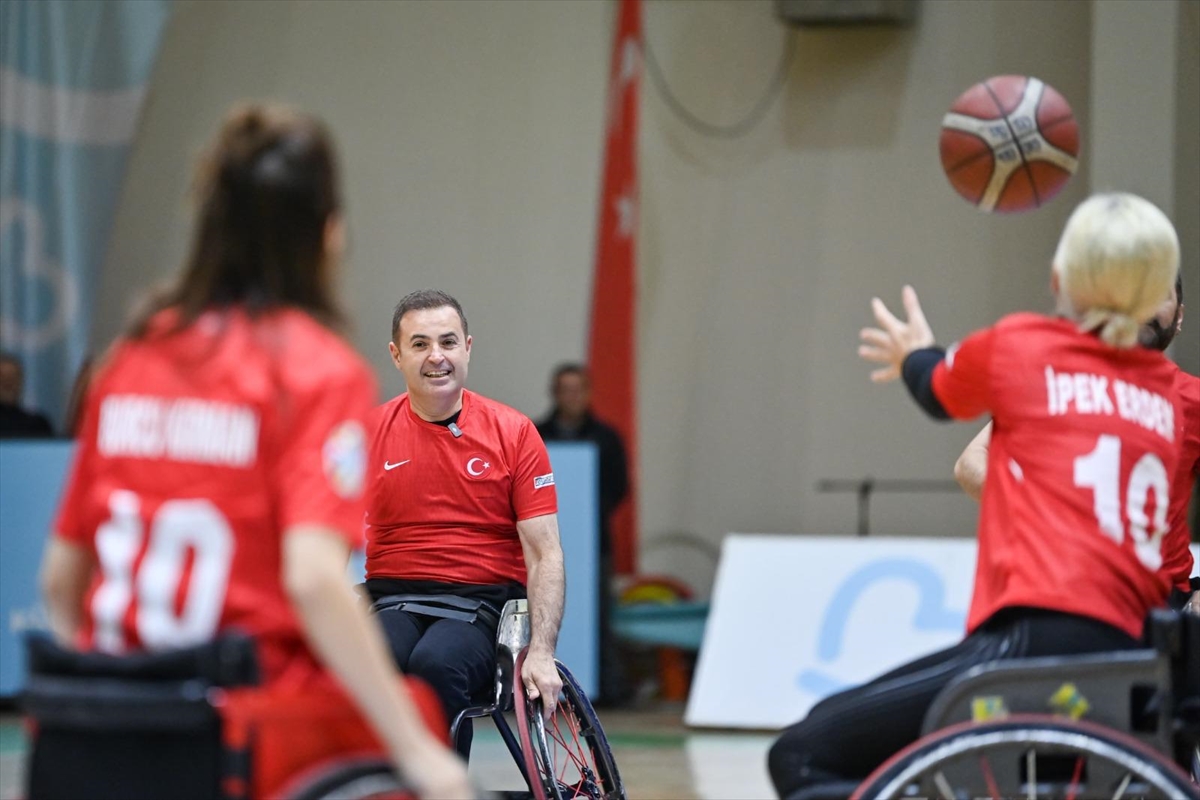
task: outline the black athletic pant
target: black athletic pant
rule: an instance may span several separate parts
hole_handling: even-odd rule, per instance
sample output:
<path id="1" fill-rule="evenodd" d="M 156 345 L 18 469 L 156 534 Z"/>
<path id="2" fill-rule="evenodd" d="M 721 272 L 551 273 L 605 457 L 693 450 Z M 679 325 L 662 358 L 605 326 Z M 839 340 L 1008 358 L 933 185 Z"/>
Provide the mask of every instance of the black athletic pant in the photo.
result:
<path id="1" fill-rule="evenodd" d="M 840 781 L 860 781 L 893 754 L 919 738 L 924 716 L 936 694 L 959 674 L 976 665 L 998 659 L 1077 654 L 1138 648 L 1140 643 L 1117 628 L 1089 618 L 1038 609 L 1012 608 L 999 612 L 959 644 L 901 666 L 861 686 L 837 693 L 816 704 L 804 719 L 785 730 L 769 751 L 768 766 L 775 789 L 783 799 L 813 785 Z"/>
<path id="2" fill-rule="evenodd" d="M 375 615 L 384 631 L 397 666 L 403 673 L 421 678 L 433 688 L 441 701 L 449 724 L 461 710 L 481 703 L 480 693 L 493 689 L 496 656 L 494 638 L 485 633 L 481 626 L 463 621 L 420 616 L 393 609 L 385 609 Z M 471 720 L 464 720 L 455 747 L 464 759 L 468 758 L 473 735 Z"/>

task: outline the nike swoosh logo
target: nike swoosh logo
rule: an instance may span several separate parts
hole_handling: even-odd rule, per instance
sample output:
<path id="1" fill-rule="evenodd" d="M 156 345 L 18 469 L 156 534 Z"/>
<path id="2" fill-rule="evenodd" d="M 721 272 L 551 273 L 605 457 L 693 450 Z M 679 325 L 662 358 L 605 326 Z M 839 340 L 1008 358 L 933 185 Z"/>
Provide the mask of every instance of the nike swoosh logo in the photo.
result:
<path id="1" fill-rule="evenodd" d="M 390 471 L 411 461 L 411 458 L 394 464 L 387 461 L 385 461 L 384 467 L 385 471 Z"/>

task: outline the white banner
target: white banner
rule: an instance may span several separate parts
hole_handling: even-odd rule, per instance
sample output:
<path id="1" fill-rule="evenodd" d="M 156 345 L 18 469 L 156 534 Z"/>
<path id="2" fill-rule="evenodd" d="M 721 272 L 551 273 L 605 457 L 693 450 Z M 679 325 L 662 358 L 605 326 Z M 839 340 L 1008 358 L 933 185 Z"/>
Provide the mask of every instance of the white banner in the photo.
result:
<path id="1" fill-rule="evenodd" d="M 835 691 L 864 682 L 893 667 L 958 642 L 963 636 L 974 576 L 976 542 L 970 539 L 848 539 L 843 537 L 785 536 L 731 534 L 725 539 L 702 646 L 685 718 L 688 725 L 736 728 L 779 729 L 799 720 L 818 700 Z"/>

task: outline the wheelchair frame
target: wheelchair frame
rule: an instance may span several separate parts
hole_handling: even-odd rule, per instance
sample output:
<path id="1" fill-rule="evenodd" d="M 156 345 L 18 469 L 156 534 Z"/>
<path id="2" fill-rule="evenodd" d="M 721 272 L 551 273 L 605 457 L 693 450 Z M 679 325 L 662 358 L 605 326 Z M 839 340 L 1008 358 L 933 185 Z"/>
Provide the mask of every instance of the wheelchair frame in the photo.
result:
<path id="1" fill-rule="evenodd" d="M 491 718 L 535 800 L 567 800 L 578 796 L 594 800 L 626 800 L 626 794 L 601 725 L 586 695 L 566 666 L 556 659 L 555 664 L 563 683 L 563 694 L 555 714 L 568 717 L 577 746 L 581 735 L 593 761 L 590 765 L 573 764 L 578 782 L 566 785 L 554 757 L 552 742 L 566 743 L 546 731 L 541 699 L 530 701 L 520 676 L 531 635 L 528 600 L 509 600 L 502 610 L 497 633 L 497 657 L 493 695 L 488 703 L 465 709 L 457 714 L 451 725 L 450 741 L 457 741 L 459 730 L 465 719 Z M 519 730 L 519 741 L 504 715 L 509 710 L 515 711 Z"/>
<path id="2" fill-rule="evenodd" d="M 921 738 L 876 769 L 854 792 L 855 800 L 927 796 L 949 798 L 1003 795 L 1064 798 L 1110 797 L 1200 798 L 1200 691 L 1200 618 L 1162 610 L 1152 614 L 1147 624 L 1152 649 L 1071 657 L 1015 659 L 980 665 L 957 677 L 939 693 L 925 715 Z M 1185 764 L 1193 770 L 1191 779 L 1180 766 Z"/>

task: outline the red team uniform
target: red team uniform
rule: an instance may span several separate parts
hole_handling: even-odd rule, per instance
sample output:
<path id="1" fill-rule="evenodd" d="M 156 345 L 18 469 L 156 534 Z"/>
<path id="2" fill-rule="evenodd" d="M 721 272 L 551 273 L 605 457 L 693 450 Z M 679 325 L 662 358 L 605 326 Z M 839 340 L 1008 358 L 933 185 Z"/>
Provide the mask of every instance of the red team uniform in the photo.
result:
<path id="1" fill-rule="evenodd" d="M 378 408 L 369 451 L 367 577 L 480 586 L 524 585 L 527 577 L 516 522 L 557 512 L 557 494 L 547 451 L 532 421 L 514 409 L 465 389 L 461 408 L 453 427 L 423 420 L 413 410 L 406 392 Z"/>
<path id="2" fill-rule="evenodd" d="M 154 317 L 145 338 L 121 340 L 91 389 L 77 454 L 55 530 L 66 540 L 97 552 L 100 575 L 88 598 L 83 647 L 109 652 L 180 647 L 208 641 L 225 629 L 240 629 L 256 637 L 265 681 L 303 684 L 322 672 L 309 649 L 281 581 L 282 535 L 287 527 L 305 522 L 345 533 L 349 546 L 360 547 L 367 419 L 376 393 L 375 379 L 361 358 L 338 337 L 299 311 L 282 311 L 253 320 L 240 311 L 208 312 L 183 331 L 165 333 L 175 316 L 169 310 Z"/>
<path id="3" fill-rule="evenodd" d="M 301 771 L 339 755 L 385 755 L 375 735 L 309 649 L 282 582 L 282 537 L 287 528 L 305 523 L 345 534 L 348 546 L 361 547 L 367 419 L 377 392 L 370 369 L 345 342 L 305 314 L 289 309 L 250 319 L 243 311 L 208 312 L 184 330 L 168 334 L 174 312 L 164 311 L 151 320 L 147 337 L 120 341 L 93 385 L 75 459 L 55 529 L 64 539 L 96 552 L 100 573 L 87 599 L 82 647 L 113 653 L 177 648 L 210 641 L 223 631 L 236 629 L 254 636 L 265 687 L 229 691 L 221 702 L 227 744 L 254 749 L 252 796 L 276 796 Z M 409 680 L 407 685 L 430 730 L 442 732 L 446 722 L 430 689 Z"/>
<path id="4" fill-rule="evenodd" d="M 974 631 L 999 610 L 1010 607 L 1040 608 L 1094 618 L 1140 638 L 1147 611 L 1164 603 L 1170 587 L 1164 557 L 1170 479 L 1176 471 L 1184 415 L 1173 389 L 1175 366 L 1160 353 L 1142 348 L 1118 350 L 1078 330 L 1074 322 L 1031 314 L 1013 314 L 952 348 L 933 373 L 932 391 L 950 416 L 965 420 L 990 411 L 994 420 L 980 520 L 978 562 L 967 632 Z"/>
<path id="5" fill-rule="evenodd" d="M 1180 444 L 1180 460 L 1171 484 L 1171 499 L 1168 517 L 1170 526 L 1164 551 L 1164 569 L 1175 588 L 1183 592 L 1191 591 L 1189 579 L 1194 570 L 1194 559 L 1189 547 L 1191 539 L 1188 521 L 1188 511 L 1195 481 L 1200 471 L 1200 378 L 1189 374 L 1176 367 L 1174 377 L 1175 390 L 1182 406 L 1182 412 L 1177 419 L 1178 440 Z"/>

